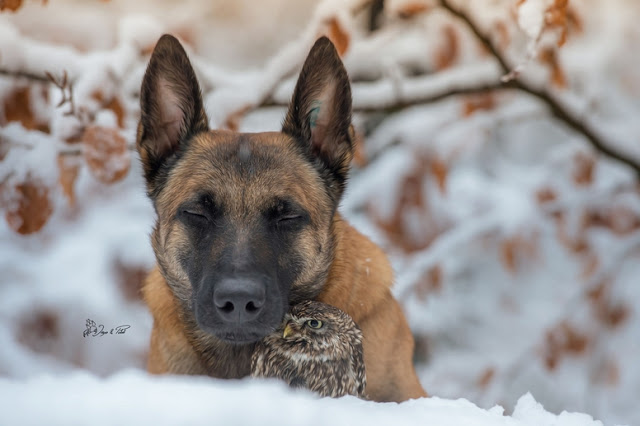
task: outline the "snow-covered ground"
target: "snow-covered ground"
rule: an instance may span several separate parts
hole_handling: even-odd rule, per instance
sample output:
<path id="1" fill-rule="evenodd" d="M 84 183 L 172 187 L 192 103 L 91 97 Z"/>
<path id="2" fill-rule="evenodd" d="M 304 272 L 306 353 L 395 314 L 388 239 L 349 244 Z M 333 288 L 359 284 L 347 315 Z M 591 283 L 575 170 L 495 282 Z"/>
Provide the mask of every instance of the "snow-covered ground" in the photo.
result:
<path id="1" fill-rule="evenodd" d="M 51 85 L 31 94 L 37 121 L 48 123 L 48 133 L 25 129 L 26 122 L 0 123 L 0 181 L 5 189 L 33 177 L 46 184 L 53 212 L 42 230 L 30 235 L 16 234 L 7 221 L 0 222 L 0 424 L 238 423 L 283 424 L 370 423 L 556 425 L 598 425 L 589 416 L 562 412 L 584 412 L 607 424 L 640 424 L 640 190 L 631 170 L 596 154 L 583 138 L 550 118 L 541 102 L 513 90 L 486 98 L 454 97 L 383 113 L 355 114 L 356 128 L 366 136 L 341 209 L 346 217 L 389 252 L 397 274 L 396 295 L 403 305 L 417 341 L 416 366 L 423 385 L 435 398 L 398 404 L 377 404 L 354 399 L 324 400 L 271 383 L 225 382 L 202 378 L 147 377 L 143 372 L 152 320 L 137 294 L 140 278 L 155 262 L 148 237 L 155 215 L 145 195 L 139 162 L 133 151 L 130 171 L 123 180 L 105 185 L 82 160 L 74 185 L 74 205 L 58 185 L 57 150 L 73 150 L 78 145 L 64 144 L 83 125 L 82 118 L 64 115 L 68 105 L 55 109 L 61 91 Z M 149 48 L 161 33 L 171 31 L 185 39 L 202 83 L 211 126 L 231 126 L 229 116 L 253 103 L 274 104 L 248 113 L 236 121 L 241 131 L 278 130 L 300 65 L 313 39 L 331 23 L 350 40 L 343 59 L 353 79 L 354 104 L 358 110 L 391 107 L 398 99 L 407 102 L 448 89 L 496 81 L 502 74 L 468 33 L 440 9 L 402 18 L 420 2 L 388 0 L 383 28 L 368 34 L 360 1 L 295 1 L 108 1 L 62 0 L 49 2 L 29 1 L 15 14 L 0 13 L 0 70 L 58 74 L 65 69 L 74 83 L 75 104 L 89 113 L 91 124 L 116 128 L 118 109 L 94 99 L 97 90 L 105 100 L 115 95 L 125 112 L 117 133 L 133 144 L 138 110 L 137 95 Z M 640 45 L 640 4 L 635 0 L 574 0 L 569 36 L 556 57 L 567 87 L 556 88 L 559 98 L 617 148 L 640 160 L 640 56 L 634 54 Z M 507 49 L 528 80 L 545 86 L 550 73 L 530 56 L 550 41 L 538 35 L 537 7 L 555 2 L 534 0 L 518 14 L 513 1 L 454 1 L 467 8 L 498 39 L 511 38 Z M 107 329 L 129 324 L 125 334 L 82 337 L 88 318 Z M 18 87 L 39 87 L 35 83 L 0 75 L 0 101 L 7 99 Z M 492 23 L 496 18 L 512 24 L 507 32 Z M 0 110 L 15 107 L 1 101 Z"/>
<path id="2" fill-rule="evenodd" d="M 200 377 L 151 377 L 137 371 L 125 371 L 104 380 L 84 373 L 77 373 L 61 378 L 43 376 L 16 384 L 0 378 L 0 391 L 5 409 L 0 412 L 0 423 L 8 425 L 41 425 L 45 418 L 47 425 L 112 425 L 116 424 L 185 425 L 223 424 L 228 425 L 331 425 L 349 424 L 386 425 L 493 426 L 602 426 L 602 422 L 594 420 L 586 414 L 564 412 L 558 415 L 548 413 L 529 393 L 519 399 L 512 416 L 505 416 L 503 407 L 497 406 L 484 411 L 465 399 L 453 400 L 430 398 L 397 403 L 372 403 L 349 396 L 339 399 L 319 398 L 305 391 L 292 391 L 280 383 L 246 379 L 241 381 L 223 381 Z"/>

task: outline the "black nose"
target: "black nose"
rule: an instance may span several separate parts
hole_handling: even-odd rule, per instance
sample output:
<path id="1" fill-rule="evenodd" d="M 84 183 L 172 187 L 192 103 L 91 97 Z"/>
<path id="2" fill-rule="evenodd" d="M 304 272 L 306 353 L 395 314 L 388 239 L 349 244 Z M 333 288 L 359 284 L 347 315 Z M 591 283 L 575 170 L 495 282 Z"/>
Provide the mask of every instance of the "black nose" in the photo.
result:
<path id="1" fill-rule="evenodd" d="M 229 323 L 242 324 L 250 321 L 256 318 L 262 310 L 266 298 L 264 285 L 258 281 L 249 279 L 226 278 L 217 284 L 213 294 L 214 304 L 217 312 L 223 321 Z"/>

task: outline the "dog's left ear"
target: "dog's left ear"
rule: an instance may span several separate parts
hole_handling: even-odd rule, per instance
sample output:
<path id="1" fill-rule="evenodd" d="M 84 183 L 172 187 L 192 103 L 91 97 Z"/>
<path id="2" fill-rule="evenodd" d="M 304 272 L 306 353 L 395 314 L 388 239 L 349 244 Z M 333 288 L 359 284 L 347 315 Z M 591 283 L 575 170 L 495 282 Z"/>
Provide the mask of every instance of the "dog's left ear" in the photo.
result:
<path id="1" fill-rule="evenodd" d="M 291 103 L 283 125 L 283 132 L 295 138 L 319 171 L 326 183 L 332 197 L 337 204 L 343 192 L 353 154 L 353 143 L 351 135 L 351 91 L 347 73 L 332 42 L 325 36 L 316 41 L 305 62 L 296 85 Z"/>

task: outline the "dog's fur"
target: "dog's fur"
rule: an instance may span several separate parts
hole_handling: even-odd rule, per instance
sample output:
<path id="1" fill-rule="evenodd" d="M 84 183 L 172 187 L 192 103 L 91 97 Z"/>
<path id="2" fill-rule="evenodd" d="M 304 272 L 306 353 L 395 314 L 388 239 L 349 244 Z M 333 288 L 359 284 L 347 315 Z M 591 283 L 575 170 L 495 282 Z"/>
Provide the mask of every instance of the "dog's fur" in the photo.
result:
<path id="1" fill-rule="evenodd" d="M 250 134 L 209 130 L 197 79 L 183 48 L 175 38 L 166 34 L 157 43 L 143 81 L 141 92 L 141 115 L 137 143 L 150 196 L 158 216 L 152 239 L 158 265 L 146 281 L 142 294 L 154 317 L 148 368 L 153 373 L 203 374 L 221 378 L 238 378 L 248 375 L 253 344 L 276 328 L 290 305 L 311 298 L 333 305 L 350 314 L 363 331 L 368 396 L 377 401 L 400 401 L 425 395 L 412 367 L 413 339 L 404 316 L 390 289 L 393 278 L 387 258 L 379 248 L 342 219 L 337 211 L 354 150 L 350 124 L 351 98 L 348 76 L 331 42 L 323 37 L 315 43 L 302 69 L 282 131 Z"/>

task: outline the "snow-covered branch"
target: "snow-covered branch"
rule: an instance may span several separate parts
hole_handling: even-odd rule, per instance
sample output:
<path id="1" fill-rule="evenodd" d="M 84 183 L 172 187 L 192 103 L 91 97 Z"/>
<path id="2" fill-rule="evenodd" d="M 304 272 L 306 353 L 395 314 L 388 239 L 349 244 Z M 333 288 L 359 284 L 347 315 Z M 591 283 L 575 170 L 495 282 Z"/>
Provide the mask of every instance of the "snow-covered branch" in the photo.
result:
<path id="1" fill-rule="evenodd" d="M 45 83 L 51 83 L 47 76 L 37 74 L 24 71 L 13 71 L 6 69 L 0 69 L 0 76 L 14 78 L 23 78 L 32 81 L 37 81 Z"/>
<path id="2" fill-rule="evenodd" d="M 513 67 L 505 56 L 500 50 L 490 36 L 484 33 L 468 12 L 462 10 L 456 6 L 449 0 L 440 0 L 440 5 L 455 17 L 459 18 L 490 53 L 497 62 L 505 75 L 510 75 L 514 78 L 502 79 L 508 84 L 536 98 L 546 104 L 552 114 L 562 123 L 581 135 L 599 152 L 610 158 L 626 165 L 633 169 L 636 174 L 640 177 L 640 161 L 629 156 L 617 150 L 585 120 L 581 119 L 578 113 L 574 111 L 557 96 L 550 91 L 543 88 L 538 88 L 523 79 L 518 74 L 512 74 Z"/>

